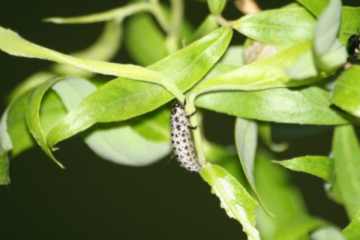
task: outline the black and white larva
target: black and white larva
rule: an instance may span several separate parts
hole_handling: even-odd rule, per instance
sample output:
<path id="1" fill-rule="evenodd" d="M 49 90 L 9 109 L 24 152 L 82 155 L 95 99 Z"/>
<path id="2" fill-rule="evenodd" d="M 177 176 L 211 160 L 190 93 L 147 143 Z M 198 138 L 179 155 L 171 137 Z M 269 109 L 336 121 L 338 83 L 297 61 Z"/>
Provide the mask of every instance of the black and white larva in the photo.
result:
<path id="1" fill-rule="evenodd" d="M 189 171 L 195 172 L 199 171 L 201 167 L 197 159 L 191 131 L 191 127 L 189 119 L 186 113 L 183 105 L 179 103 L 175 103 L 172 108 L 171 113 L 171 138 L 173 150 L 180 165 Z"/>

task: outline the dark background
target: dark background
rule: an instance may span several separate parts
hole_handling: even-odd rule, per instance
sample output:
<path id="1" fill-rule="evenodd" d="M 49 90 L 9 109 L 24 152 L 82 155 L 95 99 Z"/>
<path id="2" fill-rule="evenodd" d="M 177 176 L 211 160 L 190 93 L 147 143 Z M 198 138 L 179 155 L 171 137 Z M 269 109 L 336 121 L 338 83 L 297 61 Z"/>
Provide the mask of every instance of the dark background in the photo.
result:
<path id="1" fill-rule="evenodd" d="M 210 193 L 209 188 L 197 175 L 191 174 L 178 167 L 174 161 L 166 159 L 152 166 L 143 168 L 133 168 L 115 165 L 97 157 L 76 137 L 61 145 L 61 151 L 57 151 L 58 157 L 67 167 L 67 171 L 62 171 L 45 156 L 38 148 L 30 150 L 19 157 L 11 160 L 11 169 L 12 185 L 0 188 L 0 239 L 68 239 L 134 239 L 138 240 L 161 239 L 238 239 L 242 235 L 240 225 L 229 219 L 219 205 L 219 201 Z M 101 31 L 102 24 L 65 26 L 42 23 L 41 19 L 51 16 L 69 16 L 97 12 L 122 5 L 125 1 L 117 0 L 86 1 L 82 0 L 66 0 L 60 1 L 38 0 L 24 1 L 15 0 L 1 2 L 0 25 L 15 30 L 28 39 L 45 46 L 66 52 L 70 52 L 89 46 Z M 346 224 L 345 214 L 342 208 L 327 200 L 320 180 L 301 174 L 293 174 L 295 183 L 300 185 L 311 213 L 325 218 L 341 226 Z M 0 53 L 0 110 L 4 109 L 6 96 L 15 85 L 30 74 L 46 67 L 50 64 L 42 61 L 13 57 Z M 321 134 L 305 138 L 292 138 L 292 148 L 282 157 L 294 156 L 306 153 L 328 154 L 332 130 L 324 128 Z M 232 118 L 207 113 L 209 121 L 205 127 L 211 140 L 223 143 L 231 143 L 233 122 Z M 192 0 L 188 0 L 189 5 L 186 13 L 196 25 L 206 14 L 206 5 Z M 279 139 L 286 137 L 294 130 L 294 126 L 276 127 Z M 287 1 L 259 1 L 262 7 L 279 7 Z M 127 61 L 126 52 L 122 51 L 115 60 L 123 62 Z M 235 12 L 230 3 L 226 13 L 230 16 Z M 220 123 L 224 127 L 218 131 Z"/>

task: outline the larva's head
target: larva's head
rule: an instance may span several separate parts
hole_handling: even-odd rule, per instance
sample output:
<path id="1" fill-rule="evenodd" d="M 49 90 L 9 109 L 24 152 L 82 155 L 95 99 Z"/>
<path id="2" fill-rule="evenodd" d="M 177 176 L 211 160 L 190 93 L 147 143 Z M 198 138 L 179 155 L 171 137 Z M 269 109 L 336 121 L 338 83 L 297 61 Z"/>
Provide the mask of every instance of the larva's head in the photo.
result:
<path id="1" fill-rule="evenodd" d="M 184 106 L 180 103 L 179 102 L 175 102 L 172 106 L 171 111 L 172 114 L 174 114 L 180 111 L 185 111 L 185 110 Z"/>

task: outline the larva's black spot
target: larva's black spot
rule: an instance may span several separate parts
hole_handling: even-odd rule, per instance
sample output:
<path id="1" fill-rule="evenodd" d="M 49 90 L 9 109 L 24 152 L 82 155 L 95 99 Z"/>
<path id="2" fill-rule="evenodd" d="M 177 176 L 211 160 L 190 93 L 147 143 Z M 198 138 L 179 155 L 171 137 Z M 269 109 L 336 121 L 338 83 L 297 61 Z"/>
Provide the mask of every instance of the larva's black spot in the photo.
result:
<path id="1" fill-rule="evenodd" d="M 175 103 L 171 111 L 171 136 L 173 148 L 178 161 L 182 167 L 186 168 L 187 170 L 192 171 L 198 172 L 200 169 L 200 165 L 198 162 L 193 142 L 190 126 L 190 123 L 184 108 L 180 103 Z"/>
<path id="2" fill-rule="evenodd" d="M 347 42 L 347 51 L 349 55 L 348 60 L 348 62 L 354 63 L 358 61 L 359 60 L 360 48 L 360 34 L 358 33 L 359 34 L 354 34 L 350 36 Z"/>

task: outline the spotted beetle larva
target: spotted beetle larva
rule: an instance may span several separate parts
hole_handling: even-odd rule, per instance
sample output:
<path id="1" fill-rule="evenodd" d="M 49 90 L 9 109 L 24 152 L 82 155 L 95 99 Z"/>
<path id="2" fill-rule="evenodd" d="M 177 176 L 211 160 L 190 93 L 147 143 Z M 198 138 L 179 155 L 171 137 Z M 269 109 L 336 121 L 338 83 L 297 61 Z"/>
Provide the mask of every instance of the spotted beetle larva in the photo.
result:
<path id="1" fill-rule="evenodd" d="M 173 149 L 177 159 L 181 166 L 188 170 L 188 171 L 197 172 L 199 171 L 201 167 L 197 159 L 195 149 L 191 132 L 191 127 L 189 119 L 186 113 L 183 105 L 179 103 L 175 103 L 172 108 L 171 113 L 171 138 Z"/>

